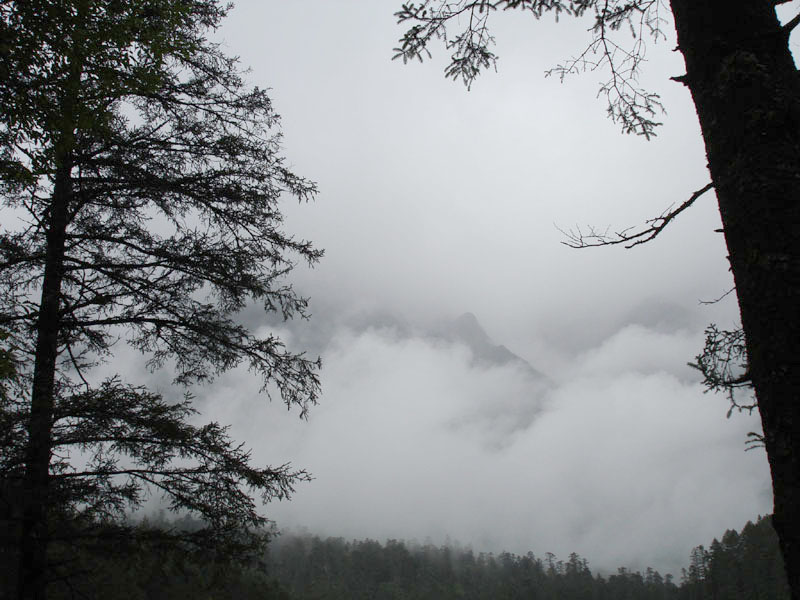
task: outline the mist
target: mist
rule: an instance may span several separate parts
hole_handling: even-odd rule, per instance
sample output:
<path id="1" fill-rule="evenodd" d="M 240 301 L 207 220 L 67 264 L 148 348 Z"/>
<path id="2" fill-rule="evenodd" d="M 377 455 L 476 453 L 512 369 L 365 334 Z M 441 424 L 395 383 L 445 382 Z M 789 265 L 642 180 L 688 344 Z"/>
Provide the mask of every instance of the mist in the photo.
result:
<path id="1" fill-rule="evenodd" d="M 397 1 L 285 2 L 241 0 L 217 38 L 249 67 L 254 83 L 268 88 L 282 117 L 283 144 L 293 170 L 318 182 L 321 192 L 315 203 L 284 206 L 287 230 L 327 251 L 317 269 L 296 268 L 289 281 L 311 300 L 311 321 L 281 324 L 253 307 L 240 316 L 254 328 L 279 334 L 292 348 L 322 356 L 322 398 L 306 420 L 258 394 L 258 381 L 245 370 L 229 371 L 212 385 L 193 390 L 204 419 L 231 423 L 233 436 L 252 448 L 255 462 L 306 468 L 315 479 L 298 487 L 291 501 L 268 505 L 265 512 L 281 529 L 355 538 L 455 541 L 481 551 L 580 553 L 594 569 L 613 570 L 622 565 L 679 574 L 691 548 L 772 510 L 769 472 L 763 449 L 745 452 L 746 433 L 760 430 L 757 415 L 735 413 L 727 420 L 728 399 L 705 393 L 697 373 L 686 365 L 702 350 L 704 326 L 736 327 L 738 310 L 732 297 L 707 305 L 732 287 L 714 196 L 705 197 L 654 241 L 630 251 L 619 247 L 576 251 L 565 246 L 562 230 L 589 225 L 616 230 L 642 223 L 687 198 L 708 181 L 702 143 L 688 92 L 668 79 L 683 69 L 670 39 L 649 48 L 645 83 L 660 93 L 669 111 L 654 141 L 621 135 L 596 97 L 599 76 L 591 73 L 560 83 L 542 72 L 579 50 L 585 27 L 506 15 L 496 19 L 500 72 L 483 75 L 470 92 L 441 76 L 444 51 L 427 65 L 403 65 L 389 60 L 400 31 L 391 17 Z M 520 362 L 486 362 L 470 344 L 436 333 L 466 311 L 473 314 L 494 345 L 504 345 Z M 168 391 L 169 373 L 147 374 L 135 357 L 122 352 L 115 369 Z"/>
<path id="2" fill-rule="evenodd" d="M 770 510 L 771 493 L 764 451 L 744 452 L 747 432 L 757 428 L 756 417 L 735 413 L 726 421 L 727 399 L 704 394 L 695 374 L 673 357 L 690 356 L 702 339 L 688 329 L 670 333 L 630 324 L 572 359 L 555 378 L 535 376 L 517 364 L 489 365 L 478 362 L 468 346 L 390 327 L 338 328 L 324 353 L 323 399 L 306 421 L 257 397 L 254 383 L 243 373 L 229 373 L 204 393 L 204 415 L 233 425 L 235 435 L 253 447 L 255 460 L 273 464 L 288 461 L 313 473 L 313 481 L 300 485 L 291 501 L 268 505 L 267 512 L 280 529 L 349 538 L 400 539 L 442 544 L 452 540 L 481 551 L 568 555 L 572 551 L 588 558 L 593 568 L 608 571 L 622 565 L 679 573 L 691 548 Z"/>

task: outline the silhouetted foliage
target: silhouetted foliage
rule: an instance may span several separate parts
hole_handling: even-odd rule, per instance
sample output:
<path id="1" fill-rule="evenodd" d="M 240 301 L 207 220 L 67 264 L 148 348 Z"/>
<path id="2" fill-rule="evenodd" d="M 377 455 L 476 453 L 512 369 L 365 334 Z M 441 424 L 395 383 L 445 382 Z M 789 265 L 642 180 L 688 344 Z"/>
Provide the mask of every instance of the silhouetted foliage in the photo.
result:
<path id="1" fill-rule="evenodd" d="M 714 539 L 708 549 L 701 545 L 691 551 L 689 570 L 684 570 L 681 587 L 684 598 L 692 600 L 710 598 L 723 600 L 744 598 L 753 599 L 788 600 L 790 596 L 777 539 L 770 517 L 758 518 L 757 523 L 748 522 L 740 532 L 727 530 L 720 541 Z"/>
<path id="2" fill-rule="evenodd" d="M 744 333 L 740 328 L 731 331 L 721 330 L 712 323 L 705 331 L 705 344 L 703 352 L 696 357 L 696 362 L 689 365 L 700 371 L 704 378 L 703 384 L 711 391 L 723 391 L 728 395 L 731 405 L 731 412 L 735 409 L 752 411 L 756 406 L 751 392 L 747 401 L 740 400 L 735 392 L 741 389 L 753 390 L 749 375 L 747 353 L 744 338 Z"/>
<path id="3" fill-rule="evenodd" d="M 529 552 L 525 555 L 481 553 L 476 556 L 470 548 L 409 544 L 394 539 L 382 544 L 372 540 L 346 541 L 341 538 L 321 538 L 309 535 L 284 535 L 270 545 L 267 570 L 298 599 L 463 599 L 642 600 L 738 600 L 745 598 L 785 600 L 789 596 L 776 536 L 767 517 L 744 526 L 741 533 L 727 531 L 721 543 L 714 541 L 708 551 L 702 545 L 691 552 L 689 570 L 685 570 L 680 585 L 676 585 L 671 574 L 662 575 L 651 567 L 642 572 L 621 568 L 607 576 L 593 574 L 586 560 L 573 552 L 565 562 L 548 552 L 542 560 Z"/>
<path id="4" fill-rule="evenodd" d="M 653 569 L 635 571 L 622 567 L 609 574 L 593 574 L 586 560 L 573 552 L 565 561 L 548 552 L 542 559 L 533 555 L 474 553 L 470 548 L 390 541 L 326 539 L 310 535 L 283 534 L 271 542 L 265 555 L 229 556 L 188 543 L 164 543 L 163 531 L 189 535 L 204 529 L 203 522 L 188 516 L 173 519 L 161 512 L 129 527 L 123 536 L 114 528 L 94 532 L 76 554 L 74 546 L 55 542 L 52 556 L 69 566 L 72 576 L 51 585 L 51 598 L 114 598 L 120 600 L 159 600 L 209 597 L 242 600 L 370 599 L 375 600 L 501 599 L 580 600 L 786 600 L 790 597 L 777 540 L 768 516 L 746 524 L 742 531 L 727 530 L 720 540 L 693 549 L 679 583 Z M 0 578 L 7 576 L 8 557 L 0 555 Z"/>
<path id="5" fill-rule="evenodd" d="M 53 540 L 50 550 L 51 560 L 69 577 L 54 577 L 48 589 L 48 597 L 58 600 L 72 600 L 78 598 L 89 600 L 113 599 L 118 600 L 183 600 L 189 598 L 210 598 L 232 600 L 287 600 L 291 597 L 285 589 L 267 574 L 260 554 L 231 556 L 191 542 L 191 536 L 205 530 L 204 522 L 186 516 L 173 520 L 166 519 L 163 513 L 137 524 L 129 523 L 124 527 L 105 525 L 86 532 L 85 543 L 77 546 L 71 541 Z M 13 573 L 15 566 L 5 555 L 0 555 L 0 578 L 5 579 Z"/>
<path id="6" fill-rule="evenodd" d="M 254 301 L 285 318 L 305 316 L 307 304 L 284 279 L 298 261 L 317 262 L 321 252 L 281 231 L 280 199 L 308 200 L 316 187 L 284 167 L 277 118 L 265 90 L 247 87 L 237 63 L 204 37 L 228 11 L 216 0 L 67 0 L 0 0 L 0 200 L 5 211 L 0 236 L 0 325 L 16 355 L 15 383 L 3 394 L 1 482 L 20 553 L 20 598 L 44 598 L 48 579 L 57 575 L 48 547 L 118 521 L 125 508 L 140 504 L 145 484 L 166 494 L 171 507 L 198 512 L 218 546 L 255 542 L 262 519 L 250 494 L 284 498 L 305 474 L 283 467 L 251 467 L 248 452 L 232 441 L 220 425 L 192 426 L 191 396 L 176 404 L 115 378 L 98 382 L 90 369 L 113 355 L 115 342 L 125 341 L 148 356 L 150 369 L 172 368 L 178 385 L 208 381 L 221 372 L 245 364 L 261 380 L 263 392 L 276 393 L 303 416 L 319 395 L 318 362 L 288 350 L 275 335 L 257 335 L 235 319 L 238 311 Z"/>

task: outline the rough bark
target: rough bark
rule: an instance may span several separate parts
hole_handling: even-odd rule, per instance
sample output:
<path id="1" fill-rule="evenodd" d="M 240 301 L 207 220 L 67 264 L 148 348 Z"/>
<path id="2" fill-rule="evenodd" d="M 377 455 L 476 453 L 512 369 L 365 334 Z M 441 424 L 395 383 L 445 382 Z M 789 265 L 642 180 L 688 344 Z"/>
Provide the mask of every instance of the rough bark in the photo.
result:
<path id="1" fill-rule="evenodd" d="M 708 162 L 717 193 L 731 267 L 737 289 L 753 384 L 757 395 L 774 492 L 774 525 L 779 538 L 793 599 L 800 600 L 800 318 L 800 107 L 800 80 L 787 44 L 789 31 L 781 28 L 772 2 L 765 0 L 671 0 L 680 48 L 688 69 L 684 80 L 693 97 L 706 146 Z"/>

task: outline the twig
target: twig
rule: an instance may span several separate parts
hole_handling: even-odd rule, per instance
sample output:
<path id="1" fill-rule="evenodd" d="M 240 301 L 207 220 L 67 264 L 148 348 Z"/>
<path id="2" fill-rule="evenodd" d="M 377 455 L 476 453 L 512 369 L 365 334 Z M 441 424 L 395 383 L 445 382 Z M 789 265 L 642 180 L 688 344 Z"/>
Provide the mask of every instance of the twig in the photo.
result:
<path id="1" fill-rule="evenodd" d="M 581 248 L 625 244 L 626 249 L 650 241 L 660 234 L 679 214 L 688 208 L 699 198 L 714 187 L 714 183 L 709 183 L 702 188 L 694 192 L 691 197 L 674 210 L 670 207 L 658 217 L 646 221 L 647 227 L 633 233 L 628 233 L 635 228 L 631 227 L 609 235 L 607 230 L 601 233 L 591 227 L 587 233 L 582 232 L 579 227 L 569 231 L 558 229 L 568 238 L 561 243 L 572 248 Z"/>
<path id="2" fill-rule="evenodd" d="M 698 304 L 704 305 L 708 305 L 717 303 L 735 291 L 736 287 L 732 287 L 719 297 L 713 300 L 709 301 L 700 300 Z"/>

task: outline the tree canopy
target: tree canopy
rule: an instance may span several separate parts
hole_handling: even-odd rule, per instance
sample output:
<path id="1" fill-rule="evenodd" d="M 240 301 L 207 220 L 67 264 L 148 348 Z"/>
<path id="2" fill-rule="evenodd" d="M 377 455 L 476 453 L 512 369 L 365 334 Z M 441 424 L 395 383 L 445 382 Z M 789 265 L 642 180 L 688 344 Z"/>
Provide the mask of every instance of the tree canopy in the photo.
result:
<path id="1" fill-rule="evenodd" d="M 11 520 L 19 530 L 20 598 L 45 597 L 48 545 L 67 520 L 117 521 L 126 508 L 139 504 L 148 485 L 166 493 L 172 508 L 198 512 L 218 539 L 238 542 L 264 522 L 247 490 L 259 492 L 264 499 L 286 496 L 305 474 L 285 466 L 259 468 L 249 465 L 249 453 L 231 440 L 221 425 L 194 426 L 190 395 L 178 404 L 116 378 L 98 382 L 91 369 L 112 356 L 115 344 L 125 342 L 147 355 L 149 369 L 171 368 L 179 385 L 205 382 L 241 363 L 261 379 L 263 393 L 276 394 L 303 416 L 319 396 L 318 361 L 289 350 L 275 334 L 257 335 L 237 320 L 237 312 L 254 301 L 285 319 L 307 316 L 307 300 L 297 294 L 285 277 L 298 262 L 316 263 L 322 251 L 283 232 L 280 201 L 313 199 L 316 185 L 287 169 L 280 153 L 279 119 L 265 90 L 248 86 L 236 59 L 227 56 L 205 36 L 218 25 L 228 9 L 215 0 L 148 0 L 132 3 L 115 0 L 1 0 L 0 11 L 0 194 L 4 215 L 0 241 L 0 324 L 17 359 L 14 390 L 3 398 L 3 439 L 10 442 L 2 463 L 3 491 L 12 501 Z"/>
<path id="2" fill-rule="evenodd" d="M 523 554 L 478 552 L 457 545 L 439 546 L 392 540 L 382 543 L 372 540 L 351 540 L 287 534 L 270 545 L 266 568 L 295 598 L 464 599 L 507 598 L 579 599 L 692 600 L 737 600 L 745 598 L 789 599 L 789 593 L 776 537 L 768 516 L 746 524 L 740 532 L 729 530 L 707 548 L 700 545 L 691 551 L 689 564 L 675 582 L 673 575 L 648 567 L 638 570 L 622 566 L 611 572 L 593 572 L 587 560 L 574 552 L 562 559 L 549 552 L 539 557 L 530 552 Z"/>

